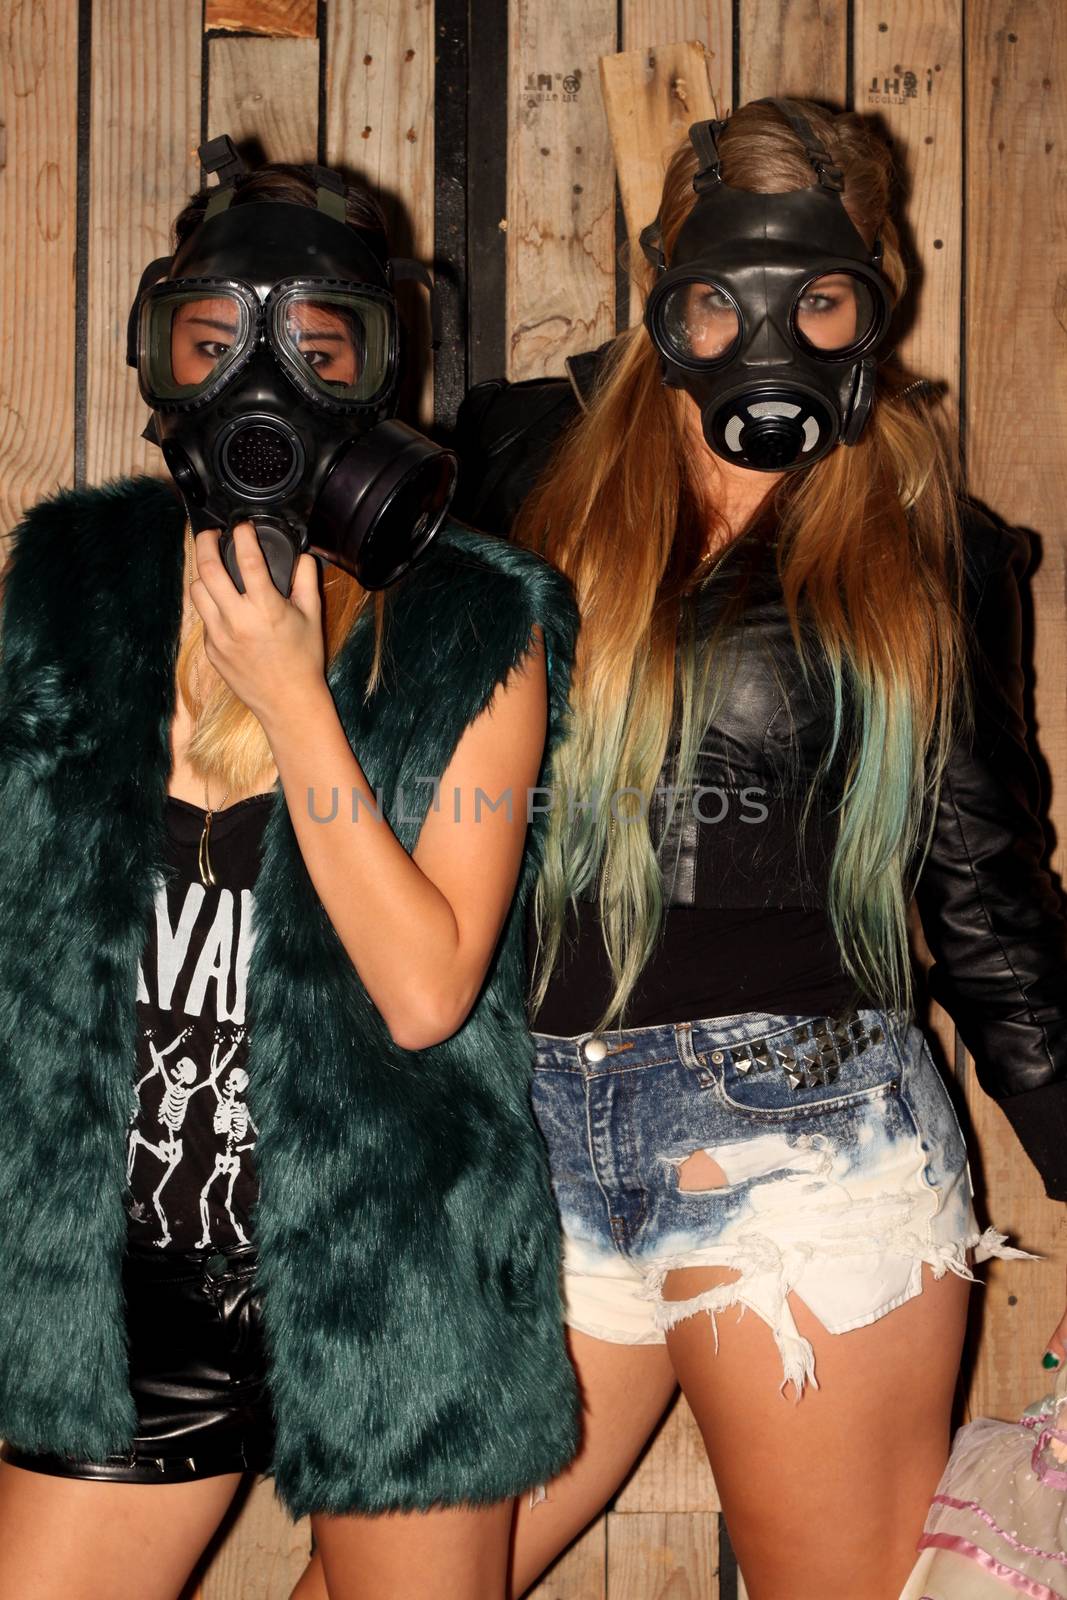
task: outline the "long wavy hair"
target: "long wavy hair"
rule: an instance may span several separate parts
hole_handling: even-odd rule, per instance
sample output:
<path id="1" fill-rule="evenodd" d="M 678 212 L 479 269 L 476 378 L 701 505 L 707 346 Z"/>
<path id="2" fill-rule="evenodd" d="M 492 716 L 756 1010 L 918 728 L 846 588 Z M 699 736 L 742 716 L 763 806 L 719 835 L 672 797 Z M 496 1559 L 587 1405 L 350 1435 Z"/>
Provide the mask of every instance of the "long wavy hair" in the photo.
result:
<path id="1" fill-rule="evenodd" d="M 690 794 L 700 737 L 728 685 L 727 612 L 710 641 L 694 643 L 695 599 L 717 571 L 704 552 L 731 534 L 697 467 L 704 440 L 683 392 L 662 386 L 659 356 L 640 322 L 613 341 L 589 406 L 566 433 L 516 520 L 511 537 L 547 558 L 572 580 L 582 619 L 572 680 L 570 732 L 553 759 L 554 806 L 533 899 L 538 952 L 529 995 L 532 1015 L 540 1007 L 563 940 L 568 903 L 600 875 L 596 898 L 615 991 L 596 1027 L 624 1026 L 628 999 L 663 927 L 663 877 L 646 810 L 679 716 L 675 801 Z M 910 1011 L 912 1002 L 907 910 L 925 848 L 956 714 L 970 715 L 960 615 L 959 463 L 949 420 L 916 393 L 914 376 L 893 360 L 880 366 L 871 416 L 857 445 L 839 445 L 810 467 L 786 473 L 766 495 L 741 535 L 774 517 L 777 567 L 793 636 L 806 674 L 817 664 L 833 698 L 833 736 L 805 796 L 805 812 L 825 798 L 831 768 L 841 774 L 827 907 L 846 971 L 859 989 L 887 1007 Z M 907 276 L 889 207 L 894 174 L 890 152 L 860 116 L 801 101 L 801 107 L 844 175 L 843 204 L 867 243 L 883 238 L 883 270 L 895 305 Z M 800 140 L 775 107 L 753 101 L 735 111 L 719 141 L 725 183 L 767 194 L 807 187 L 813 175 Z M 666 258 L 695 200 L 696 154 L 688 139 L 669 161 L 658 215 Z M 653 270 L 637 262 L 635 276 L 647 297 Z M 616 805 L 567 803 L 612 795 Z"/>
<path id="2" fill-rule="evenodd" d="M 180 642 L 176 673 L 178 690 L 192 717 L 200 720 L 186 750 L 190 764 L 206 780 L 214 777 L 235 795 L 251 788 L 273 764 L 270 746 L 257 718 L 205 661 L 203 620 L 195 613 Z M 375 646 L 365 694 L 372 693 L 381 673 L 387 591 L 368 591 L 350 574 L 332 565 L 324 569 L 322 581 L 323 629 L 327 665 L 333 660 L 363 610 L 373 602 L 375 621 Z M 316 187 L 309 164 L 269 163 L 237 178 L 231 206 L 266 200 L 316 207 Z M 361 184 L 347 183 L 345 193 L 346 224 L 378 235 L 381 243 L 386 244 L 386 219 L 374 194 Z M 213 189 L 204 189 L 193 195 L 173 222 L 174 248 L 178 248 L 200 223 Z M 185 536 L 185 588 L 196 576 L 195 547 L 188 523 Z M 209 684 L 202 708 L 197 705 L 196 679 Z"/>

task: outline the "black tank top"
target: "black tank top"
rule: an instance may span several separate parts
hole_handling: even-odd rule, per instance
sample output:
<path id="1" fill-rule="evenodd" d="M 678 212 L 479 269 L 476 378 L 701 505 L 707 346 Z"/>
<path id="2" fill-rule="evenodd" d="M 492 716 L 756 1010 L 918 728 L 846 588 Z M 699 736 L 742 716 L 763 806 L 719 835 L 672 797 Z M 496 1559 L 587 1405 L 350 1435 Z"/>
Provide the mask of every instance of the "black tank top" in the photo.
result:
<path id="1" fill-rule="evenodd" d="M 864 1003 L 843 969 L 826 912 L 818 909 L 684 907 L 668 907 L 661 938 L 638 978 L 622 1023 L 613 1026 L 639 1027 L 758 1011 L 774 1014 L 836 1015 Z M 591 1029 L 603 1014 L 614 989 L 596 905 L 580 900 L 578 913 L 568 906 L 562 953 L 553 970 L 543 1004 L 529 1022 L 534 1032 L 570 1037 Z M 526 920 L 527 970 L 532 976 L 535 940 L 531 895 Z"/>
<path id="2" fill-rule="evenodd" d="M 127 1142 L 129 1236 L 162 1248 L 197 1249 L 251 1242 L 250 1213 L 258 1193 L 253 1161 L 257 1131 L 247 1106 L 246 977 L 254 938 L 253 909 L 264 827 L 277 790 L 243 799 L 213 815 L 209 850 L 215 885 L 204 886 L 197 866 L 205 812 L 202 808 L 168 795 L 166 803 L 168 842 L 165 875 L 157 890 L 154 915 L 138 972 L 136 1077 Z"/>
<path id="3" fill-rule="evenodd" d="M 759 1011 L 772 1014 L 833 1015 L 869 1003 L 844 970 L 826 907 L 788 904 L 719 906 L 668 905 L 658 943 L 637 980 L 624 1015 L 614 1026 L 639 1027 Z M 533 1031 L 569 1037 L 590 1030 L 604 1013 L 614 990 L 596 902 L 582 898 L 567 907 L 562 946 L 542 1006 L 529 1020 Z M 802 810 L 802 795 L 775 807 L 760 835 L 761 860 L 794 860 Z M 809 852 L 832 851 L 832 838 L 817 817 L 806 835 Z M 532 894 L 527 902 L 526 937 L 527 970 L 532 976 L 535 945 Z M 714 884 L 737 883 L 737 863 L 724 856 L 722 876 Z M 667 759 L 657 782 L 666 786 L 674 777 Z M 770 511 L 757 528 L 770 531 Z"/>

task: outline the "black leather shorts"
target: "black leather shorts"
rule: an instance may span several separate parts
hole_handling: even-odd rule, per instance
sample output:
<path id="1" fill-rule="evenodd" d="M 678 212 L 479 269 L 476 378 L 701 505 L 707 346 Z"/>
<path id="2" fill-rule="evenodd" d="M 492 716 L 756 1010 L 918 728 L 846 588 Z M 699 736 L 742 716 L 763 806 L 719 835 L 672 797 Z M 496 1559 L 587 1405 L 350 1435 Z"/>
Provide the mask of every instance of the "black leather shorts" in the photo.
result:
<path id="1" fill-rule="evenodd" d="M 20 1467 L 59 1476 L 143 1483 L 188 1481 L 231 1472 L 266 1471 L 272 1457 L 273 1431 L 257 1296 L 254 1285 L 256 1250 L 252 1244 L 216 1252 L 164 1250 L 129 1244 L 123 1274 L 129 1342 L 129 1379 L 139 1421 L 131 1451 L 95 1462 L 25 1452 L 4 1443 L 0 1458 Z"/>

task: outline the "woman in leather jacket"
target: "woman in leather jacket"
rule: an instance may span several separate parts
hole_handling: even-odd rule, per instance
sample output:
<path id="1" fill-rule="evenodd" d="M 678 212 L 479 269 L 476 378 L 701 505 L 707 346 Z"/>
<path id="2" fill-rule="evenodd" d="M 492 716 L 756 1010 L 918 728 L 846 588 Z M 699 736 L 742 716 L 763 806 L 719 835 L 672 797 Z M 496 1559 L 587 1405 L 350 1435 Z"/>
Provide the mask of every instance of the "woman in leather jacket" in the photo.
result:
<path id="1" fill-rule="evenodd" d="M 913 894 L 934 962 L 928 988 L 947 1011 L 1053 1199 L 1067 1199 L 1067 929 L 1043 856 L 1038 784 L 1023 721 L 1019 583 L 1029 559 L 1026 535 L 996 523 L 962 495 L 949 435 L 898 363 L 879 367 L 867 427 L 808 466 L 771 471 L 737 464 L 710 448 L 693 394 L 661 381 L 660 356 L 643 324 L 568 364 L 568 379 L 480 385 L 461 412 L 461 516 L 542 553 L 573 580 L 583 619 L 572 687 L 573 726 L 552 767 L 556 806 L 528 929 L 537 1066 L 533 1090 L 564 1228 L 567 1320 L 586 1413 L 578 1459 L 518 1512 L 512 1593 L 517 1597 L 618 1489 L 680 1381 L 699 1424 L 751 1600 L 894 1600 L 912 1564 L 923 1517 L 945 1463 L 973 1264 L 991 1255 L 1023 1255 L 974 1220 L 969 1162 L 958 1119 L 912 1011 L 906 922 Z M 889 207 L 891 156 L 858 116 L 798 102 L 843 184 L 841 201 L 867 246 L 882 239 L 882 272 L 896 303 L 906 279 Z M 753 102 L 718 126 L 722 183 L 770 195 L 812 185 L 810 151 L 776 106 Z M 658 220 L 665 266 L 693 209 L 698 157 L 689 144 L 670 160 Z M 1055 1359 L 1067 1355 L 1067 1317 L 1048 1342 Z"/>

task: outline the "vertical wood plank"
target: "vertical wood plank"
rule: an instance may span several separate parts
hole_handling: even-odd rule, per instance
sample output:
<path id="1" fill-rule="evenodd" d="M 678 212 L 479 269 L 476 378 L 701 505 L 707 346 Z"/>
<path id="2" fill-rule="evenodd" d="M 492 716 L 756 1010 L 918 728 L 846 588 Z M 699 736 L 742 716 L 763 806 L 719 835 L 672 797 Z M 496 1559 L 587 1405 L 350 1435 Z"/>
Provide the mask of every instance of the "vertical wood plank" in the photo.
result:
<path id="1" fill-rule="evenodd" d="M 685 142 L 690 123 L 717 115 L 708 73 L 709 60 L 700 41 L 636 48 L 603 57 L 599 62 L 602 89 L 625 217 L 633 244 L 641 227 L 656 213 L 667 161 L 679 145 Z"/>
<path id="2" fill-rule="evenodd" d="M 523 1600 L 608 1600 L 607 1579 L 607 1520 L 602 1517 L 583 1534 L 540 1582 L 527 1592 Z"/>
<path id="3" fill-rule="evenodd" d="M 844 105 L 847 93 L 846 32 L 847 0 L 741 0 L 739 52 L 740 76 L 739 103 L 765 95 L 791 95 Z"/>
<path id="4" fill-rule="evenodd" d="M 891 137 L 897 164 L 908 195 L 904 243 L 912 280 L 908 290 L 917 300 L 917 313 L 899 347 L 903 359 L 920 374 L 948 383 L 952 406 L 958 405 L 963 183 L 962 158 L 962 0 L 929 0 L 920 7 L 906 0 L 855 0 L 854 23 L 855 107 L 860 112 L 877 116 Z"/>
<path id="5" fill-rule="evenodd" d="M 227 131 L 236 142 L 255 140 L 264 161 L 315 162 L 318 148 L 318 41 L 291 38 L 278 40 L 240 36 L 212 38 L 209 43 L 209 109 L 207 135 L 211 138 Z"/>
<path id="6" fill-rule="evenodd" d="M 1067 412 L 1067 344 L 1064 333 L 1067 292 L 1067 194 L 1063 158 L 1067 143 L 1067 18 L 1057 0 L 975 0 L 967 9 L 967 178 L 965 439 L 973 488 L 995 511 L 1038 532 L 1041 558 L 1029 581 L 1034 617 L 1035 728 L 1050 779 L 1054 867 L 1062 873 L 1067 832 L 1067 703 L 1063 694 L 1064 596 L 1067 591 L 1067 542 L 1061 514 L 1067 495 L 1063 418 Z M 1049 1201 L 999 1110 L 978 1088 L 971 1071 L 969 1094 L 990 1221 L 1021 1246 L 1047 1254 L 1047 1262 L 990 1262 L 978 1366 L 970 1397 L 970 1411 L 1009 1418 L 1051 1386 L 1039 1363 L 1044 1341 L 1062 1315 L 1064 1292 L 1062 1262 L 1067 1235 L 1067 1211 Z"/>
<path id="7" fill-rule="evenodd" d="M 608 1517 L 608 1600 L 708 1600 L 717 1593 L 718 1541 L 718 1522 L 715 1514 L 612 1514 Z"/>
<path id="8" fill-rule="evenodd" d="M 511 0 L 509 19 L 509 114 L 507 260 L 508 377 L 514 379 L 561 372 L 566 355 L 600 345 L 615 333 L 615 172 L 599 83 L 598 58 L 616 49 L 616 9 L 614 0 L 594 0 L 549 7 L 532 0 Z"/>
<path id="9" fill-rule="evenodd" d="M 0 0 L 0 357 L 0 531 L 7 533 L 37 499 L 74 480 L 75 265 L 77 218 L 77 95 L 78 61 L 77 7 L 46 5 L 42 0 Z"/>
<path id="10" fill-rule="evenodd" d="M 394 254 L 432 262 L 434 254 L 434 41 L 432 0 L 372 0 L 367 5 L 332 5 L 328 12 L 326 161 L 352 167 L 370 183 L 385 204 Z M 402 402 L 403 410 L 415 406 L 424 427 L 432 417 L 433 393 L 425 290 L 404 283 L 397 292 L 408 338 L 410 378 Z"/>
<path id="11" fill-rule="evenodd" d="M 709 78 L 711 59 L 700 41 L 690 41 L 624 51 L 600 59 L 601 88 L 607 115 L 627 231 L 627 257 L 631 280 L 630 323 L 639 320 L 643 309 L 638 270 L 641 266 L 640 231 L 657 213 L 666 165 L 679 144 L 685 144 L 689 125 L 717 115 Z"/>
<path id="12" fill-rule="evenodd" d="M 615 1513 L 686 1512 L 718 1512 L 720 1505 L 701 1436 L 687 1402 L 679 1393 L 636 1470 L 615 1500 L 613 1508 Z"/>
<path id="13" fill-rule="evenodd" d="M 731 0 L 620 0 L 621 37 L 620 48 L 625 51 L 648 50 L 652 55 L 651 69 L 655 71 L 659 52 L 679 41 L 697 41 L 704 46 L 705 57 L 699 92 L 702 97 L 705 87 L 709 90 L 713 111 L 704 111 L 688 92 L 689 84 L 683 80 L 676 92 L 677 143 L 684 140 L 691 122 L 709 115 L 726 115 L 731 107 L 732 89 L 733 11 Z M 630 324 L 641 315 L 640 296 L 635 286 L 631 295 Z M 655 214 L 655 205 L 644 220 L 648 221 Z M 631 255 L 636 244 L 630 243 Z"/>
<path id="14" fill-rule="evenodd" d="M 199 185 L 200 64 L 201 56 L 200 18 L 186 0 L 160 0 L 147 11 L 134 0 L 96 0 L 93 11 L 87 355 L 86 478 L 93 484 L 115 475 L 139 472 L 167 475 L 159 450 L 139 437 L 149 414 L 138 393 L 136 374 L 125 364 L 126 321 L 142 268 L 151 260 L 171 253 L 171 220 Z"/>
<path id="15" fill-rule="evenodd" d="M 294 1524 L 275 1497 L 272 1480 L 259 1478 L 250 1491 L 211 1562 L 193 1600 L 267 1600 L 287 1600 L 305 1567 L 310 1553 L 310 1522 L 306 1517 Z"/>
<path id="16" fill-rule="evenodd" d="M 620 46 L 622 50 L 657 49 L 683 40 L 697 40 L 704 44 L 708 56 L 707 73 L 714 100 L 723 115 L 730 104 L 731 97 L 733 17 L 731 0 L 621 0 L 620 12 L 622 27 Z"/>

